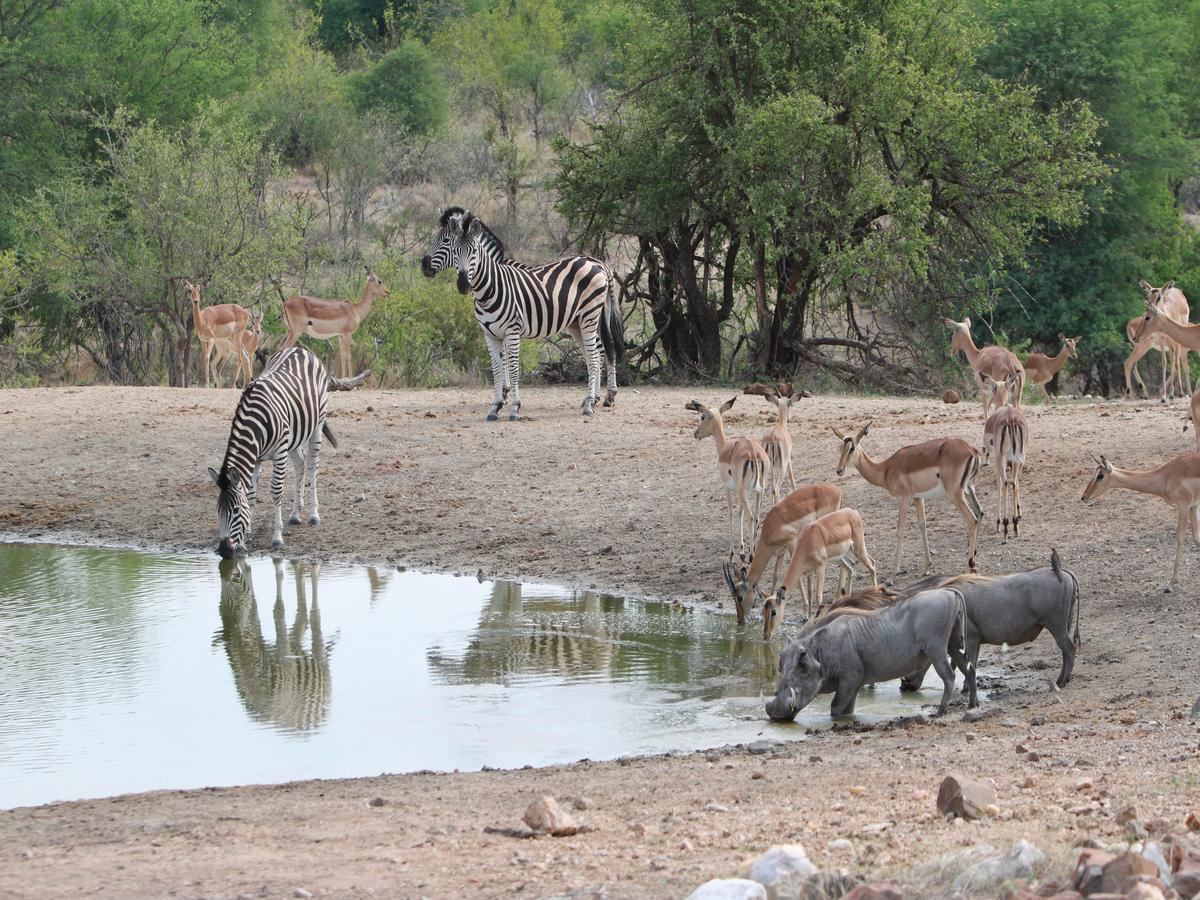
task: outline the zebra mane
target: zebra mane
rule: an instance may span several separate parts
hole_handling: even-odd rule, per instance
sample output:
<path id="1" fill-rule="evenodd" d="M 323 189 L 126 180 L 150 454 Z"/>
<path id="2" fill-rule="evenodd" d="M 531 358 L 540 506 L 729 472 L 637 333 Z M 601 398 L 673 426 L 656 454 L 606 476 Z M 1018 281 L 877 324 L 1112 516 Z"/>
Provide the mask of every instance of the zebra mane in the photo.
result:
<path id="1" fill-rule="evenodd" d="M 462 220 L 462 226 L 465 232 L 473 220 L 478 221 L 482 229 L 481 242 L 488 243 L 494 247 L 497 254 L 501 259 L 508 259 L 503 242 L 482 220 L 467 211 Z"/>
<path id="2" fill-rule="evenodd" d="M 439 224 L 441 227 L 445 227 L 452 216 L 467 213 L 463 207 L 453 206 L 444 210 L 439 220 Z"/>

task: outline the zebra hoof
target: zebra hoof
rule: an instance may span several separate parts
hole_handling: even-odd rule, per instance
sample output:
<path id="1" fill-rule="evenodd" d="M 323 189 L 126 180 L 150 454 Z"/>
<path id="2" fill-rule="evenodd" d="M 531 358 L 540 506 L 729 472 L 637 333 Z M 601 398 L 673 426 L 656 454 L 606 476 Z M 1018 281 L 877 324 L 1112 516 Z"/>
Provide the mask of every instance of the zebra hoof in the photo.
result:
<path id="1" fill-rule="evenodd" d="M 489 412 L 486 416 L 485 421 L 493 422 L 498 420 L 499 418 L 496 412 Z"/>
<path id="2" fill-rule="evenodd" d="M 513 422 L 520 421 L 520 415 L 517 411 L 512 411 L 508 417 L 509 421 Z"/>
<path id="3" fill-rule="evenodd" d="M 272 550 L 279 550 L 283 548 L 283 543 L 282 539 L 273 539 L 271 544 Z"/>
<path id="4" fill-rule="evenodd" d="M 300 524 L 300 517 L 297 515 L 291 515 L 288 520 L 288 525 L 296 525 Z"/>
<path id="5" fill-rule="evenodd" d="M 609 390 L 603 402 L 603 407 L 614 407 L 617 396 L 617 392 L 613 390 Z"/>
<path id="6" fill-rule="evenodd" d="M 311 526 L 317 526 L 320 524 L 320 520 L 319 516 L 314 516 L 309 517 L 308 524 Z"/>

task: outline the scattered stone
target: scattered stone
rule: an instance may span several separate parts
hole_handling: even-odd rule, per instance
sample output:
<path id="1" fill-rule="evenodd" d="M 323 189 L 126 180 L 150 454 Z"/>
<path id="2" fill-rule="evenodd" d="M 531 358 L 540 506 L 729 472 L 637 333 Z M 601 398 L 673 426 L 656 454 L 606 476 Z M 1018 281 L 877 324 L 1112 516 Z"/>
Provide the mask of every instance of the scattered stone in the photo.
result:
<path id="1" fill-rule="evenodd" d="M 1116 817 L 1116 823 L 1123 825 L 1138 818 L 1136 806 L 1130 805 L 1119 811 Z"/>
<path id="2" fill-rule="evenodd" d="M 995 804 L 997 797 L 995 789 L 987 783 L 972 780 L 959 775 L 949 775 L 944 778 L 939 789 L 937 800 L 937 808 L 942 815 L 973 820 L 985 815 L 985 808 L 990 804 Z"/>
<path id="3" fill-rule="evenodd" d="M 762 739 L 754 741 L 747 746 L 747 750 L 752 754 L 765 754 L 774 750 L 782 746 L 782 742 L 780 741 Z"/>
<path id="4" fill-rule="evenodd" d="M 961 400 L 961 395 L 956 389 L 950 388 L 943 393 L 943 402 L 947 404 L 958 404 Z"/>
<path id="5" fill-rule="evenodd" d="M 799 894 L 805 881 L 817 872 L 816 868 L 809 860 L 803 847 L 799 845 L 785 845 L 773 847 L 747 865 L 746 876 L 766 888 L 768 900 L 781 900 L 794 897 Z"/>
<path id="6" fill-rule="evenodd" d="M 1149 883 L 1141 882 L 1134 885 L 1124 893 L 1125 900 L 1164 900 L 1164 892 L 1157 886 Z"/>
<path id="7" fill-rule="evenodd" d="M 1045 717 L 1040 715 L 1036 715 L 1030 718 L 1030 727 L 1036 727 L 1044 725 L 1046 721 Z"/>
<path id="8" fill-rule="evenodd" d="M 903 895 L 899 888 L 890 883 L 877 882 L 858 886 L 843 896 L 842 900 L 903 900 Z"/>
<path id="9" fill-rule="evenodd" d="M 1190 831 L 1200 831 L 1200 811 L 1192 810 L 1186 818 L 1185 824 Z"/>
<path id="10" fill-rule="evenodd" d="M 1025 758 L 1027 762 L 1035 763 L 1041 760 L 1041 755 L 1038 751 L 1030 750 L 1025 754 Z"/>
<path id="11" fill-rule="evenodd" d="M 1135 819 L 1125 823 L 1124 832 L 1127 838 L 1131 841 L 1144 841 L 1149 835 L 1147 830 L 1140 822 Z"/>
<path id="12" fill-rule="evenodd" d="M 650 868 L 655 871 L 662 871 L 668 868 L 670 862 L 664 857 L 654 857 L 650 863 Z"/>
<path id="13" fill-rule="evenodd" d="M 313 898 L 313 893 L 301 887 L 298 887 L 293 890 L 292 895 L 295 898 L 299 898 L 299 900 L 305 900 L 305 898 Z"/>
<path id="14" fill-rule="evenodd" d="M 844 869 L 840 869 L 836 871 L 820 873 L 809 878 L 805 883 L 803 890 L 798 896 L 798 900 L 830 900 L 830 898 L 841 898 L 862 884 L 861 877 Z"/>
<path id="15" fill-rule="evenodd" d="M 1091 779 L 1086 777 L 1078 780 L 1075 785 L 1075 791 L 1085 791 L 1092 790 L 1094 786 Z"/>
<path id="16" fill-rule="evenodd" d="M 986 859 L 961 872 L 954 880 L 955 891 L 969 894 L 995 884 L 999 884 L 1005 881 L 1029 878 L 1033 873 L 1033 867 L 1045 861 L 1047 857 L 1038 848 L 1021 839 L 1007 853 Z"/>
<path id="17" fill-rule="evenodd" d="M 374 807 L 384 807 L 387 803 L 386 799 L 379 797 L 374 797 L 369 802 L 369 806 Z"/>
<path id="18" fill-rule="evenodd" d="M 963 722 L 971 723 L 999 717 L 1006 712 L 1002 707 L 989 707 L 970 709 L 961 717 Z"/>
<path id="19" fill-rule="evenodd" d="M 1009 718 L 1000 720 L 999 724 L 1001 727 L 1010 728 L 1018 728 L 1022 725 L 1019 721 Z"/>
<path id="20" fill-rule="evenodd" d="M 831 841 L 826 845 L 826 849 L 830 852 L 835 853 L 854 852 L 854 843 L 847 838 L 840 838 Z"/>
<path id="21" fill-rule="evenodd" d="M 523 820 L 535 833 L 548 834 L 555 836 L 569 836 L 578 833 L 578 825 L 570 815 L 562 809 L 553 797 L 546 795 L 530 804 L 524 813 Z"/>
<path id="22" fill-rule="evenodd" d="M 688 896 L 686 900 L 768 900 L 768 896 L 764 887 L 758 882 L 746 879 L 713 879 L 701 885 Z"/>
<path id="23" fill-rule="evenodd" d="M 880 822 L 866 825 L 860 829 L 860 832 L 864 834 L 877 834 L 885 832 L 894 824 L 890 822 Z"/>
<path id="24" fill-rule="evenodd" d="M 359 503 L 364 501 L 367 499 L 365 493 L 360 493 L 355 495 L 353 499 L 353 503 Z"/>
<path id="25" fill-rule="evenodd" d="M 582 796 L 580 797 L 576 797 L 573 801 L 573 808 L 577 810 L 587 810 L 593 808 L 595 802 L 588 797 Z"/>
<path id="26" fill-rule="evenodd" d="M 714 802 L 711 802 L 706 805 L 705 809 L 711 812 L 720 813 L 725 813 L 729 811 L 728 807 L 722 804 Z"/>
<path id="27" fill-rule="evenodd" d="M 1001 810 L 997 804 L 989 804 L 985 806 L 984 811 L 989 817 L 996 817 L 1000 815 Z"/>
<path id="28" fill-rule="evenodd" d="M 721 758 L 719 753 L 711 752 L 705 755 L 706 761 L 710 763 L 718 763 Z"/>
<path id="29" fill-rule="evenodd" d="M 849 788 L 849 792 L 851 795 L 856 797 L 861 796 L 866 793 L 866 787 L 859 785 L 854 785 Z"/>

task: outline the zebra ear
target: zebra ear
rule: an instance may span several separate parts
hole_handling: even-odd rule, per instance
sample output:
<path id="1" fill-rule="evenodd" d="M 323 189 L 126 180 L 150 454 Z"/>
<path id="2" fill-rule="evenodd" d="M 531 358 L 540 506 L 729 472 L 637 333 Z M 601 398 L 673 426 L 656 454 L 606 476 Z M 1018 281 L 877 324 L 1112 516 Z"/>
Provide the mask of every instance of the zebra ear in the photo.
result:
<path id="1" fill-rule="evenodd" d="M 478 218 L 472 217 L 468 229 L 468 235 L 472 238 L 478 238 L 482 233 L 482 222 Z"/>
<path id="2" fill-rule="evenodd" d="M 215 485 L 220 486 L 220 478 L 219 473 L 211 466 L 207 468 L 207 471 L 212 480 Z"/>

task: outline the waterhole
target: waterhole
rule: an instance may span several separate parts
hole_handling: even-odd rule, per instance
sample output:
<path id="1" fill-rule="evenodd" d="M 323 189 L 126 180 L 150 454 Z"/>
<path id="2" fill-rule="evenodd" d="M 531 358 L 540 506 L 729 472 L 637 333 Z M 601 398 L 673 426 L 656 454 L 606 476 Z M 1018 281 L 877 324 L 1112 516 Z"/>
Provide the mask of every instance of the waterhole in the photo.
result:
<path id="1" fill-rule="evenodd" d="M 829 696 L 821 696 L 791 724 L 769 723 L 762 706 L 774 688 L 781 638 L 765 645 L 755 625 L 740 628 L 725 614 L 548 586 L 265 558 L 220 562 L 208 555 L 168 555 L 126 550 L 4 543 L 0 550 L 0 808 L 156 789 L 219 786 L 433 770 L 504 768 L 703 748 L 762 739 L 800 739 L 807 728 L 829 726 Z M 895 682 L 860 694 L 857 718 L 867 721 L 916 712 L 941 696 L 935 677 L 920 694 L 901 697 Z"/>

